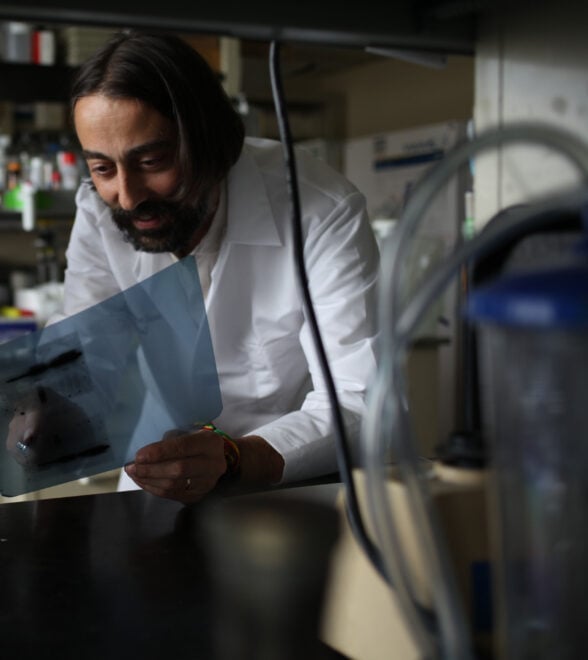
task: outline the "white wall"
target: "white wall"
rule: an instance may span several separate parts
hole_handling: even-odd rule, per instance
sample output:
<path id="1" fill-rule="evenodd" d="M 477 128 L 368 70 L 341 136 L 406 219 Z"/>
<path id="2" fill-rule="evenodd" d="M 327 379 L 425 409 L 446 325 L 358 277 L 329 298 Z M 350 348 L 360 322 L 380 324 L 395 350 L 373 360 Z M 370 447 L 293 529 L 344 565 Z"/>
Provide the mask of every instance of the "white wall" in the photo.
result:
<path id="1" fill-rule="evenodd" d="M 543 122 L 574 132 L 578 140 L 588 140 L 588 40 L 586 32 L 588 4 L 581 0 L 562 2 L 538 2 L 534 11 L 509 10 L 506 15 L 486 17 L 480 27 L 475 66 L 475 99 L 474 114 L 477 132 L 517 122 Z M 577 182 L 575 171 L 563 157 L 548 148 L 529 147 L 507 147 L 476 159 L 475 182 L 476 221 L 481 225 L 502 207 L 524 200 L 535 194 L 550 194 L 560 187 Z"/>
<path id="2" fill-rule="evenodd" d="M 324 84 L 330 91 L 345 90 L 347 105 L 345 129 L 347 138 L 450 121 L 470 120 L 473 110 L 474 59 L 470 57 L 454 56 L 448 58 L 447 66 L 441 70 L 391 59 L 386 59 L 330 77 Z"/>
<path id="3" fill-rule="evenodd" d="M 289 82 L 289 88 L 295 94 L 304 88 L 312 90 L 315 95 L 340 96 L 344 105 L 343 137 L 351 138 L 454 120 L 458 121 L 471 119 L 473 112 L 474 84 L 474 58 L 465 56 L 449 56 L 445 69 L 437 69 L 393 59 L 383 58 L 370 63 L 358 65 L 327 76 L 307 76 L 296 85 L 296 81 Z"/>

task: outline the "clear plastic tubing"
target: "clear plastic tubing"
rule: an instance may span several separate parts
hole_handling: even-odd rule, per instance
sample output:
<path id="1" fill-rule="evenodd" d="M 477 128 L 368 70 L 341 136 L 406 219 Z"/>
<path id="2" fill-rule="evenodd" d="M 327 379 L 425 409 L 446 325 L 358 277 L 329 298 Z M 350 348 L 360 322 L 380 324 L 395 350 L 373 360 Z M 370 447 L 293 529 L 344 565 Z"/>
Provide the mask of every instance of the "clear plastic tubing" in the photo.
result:
<path id="1" fill-rule="evenodd" d="M 493 129 L 455 148 L 420 182 L 408 203 L 405 214 L 394 235 L 385 240 L 382 249 L 382 266 L 379 297 L 381 348 L 380 367 L 368 394 L 368 407 L 362 431 L 362 448 L 368 486 L 368 500 L 387 571 L 406 597 L 402 602 L 411 630 L 420 629 L 422 635 L 427 636 L 431 628 L 416 603 L 407 603 L 409 589 L 403 559 L 397 555 L 399 545 L 390 508 L 387 503 L 385 459 L 392 439 L 401 476 L 407 487 L 409 502 L 426 560 L 433 590 L 433 599 L 438 629 L 438 639 L 416 640 L 428 658 L 430 653 L 453 660 L 472 658 L 470 634 L 458 595 L 448 554 L 423 476 L 417 453 L 409 431 L 403 367 L 410 336 L 428 308 L 463 263 L 505 240 L 510 228 L 535 221 L 529 211 L 517 214 L 506 229 L 474 238 L 465 245 L 457 247 L 449 258 L 438 266 L 411 299 L 405 309 L 401 309 L 401 293 L 405 284 L 401 257 L 410 253 L 409 246 L 433 198 L 450 177 L 477 153 L 506 144 L 529 143 L 546 146 L 567 156 L 580 171 L 584 183 L 588 183 L 588 148 L 574 135 L 550 125 L 534 124 L 514 124 L 502 129 Z M 588 201 L 588 191 L 582 190 L 555 200 L 554 207 Z"/>

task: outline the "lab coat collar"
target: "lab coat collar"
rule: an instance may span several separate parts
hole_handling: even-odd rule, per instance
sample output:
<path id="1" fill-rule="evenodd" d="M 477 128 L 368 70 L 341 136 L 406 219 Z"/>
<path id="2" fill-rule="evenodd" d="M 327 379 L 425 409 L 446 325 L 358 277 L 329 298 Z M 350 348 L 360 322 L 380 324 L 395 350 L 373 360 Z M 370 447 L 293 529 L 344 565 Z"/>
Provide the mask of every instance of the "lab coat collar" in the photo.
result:
<path id="1" fill-rule="evenodd" d="M 273 211 L 262 174 L 257 162 L 246 143 L 239 159 L 230 172 L 228 178 L 227 230 L 225 238 L 226 242 L 254 245 L 279 246 L 283 244 L 277 229 Z"/>

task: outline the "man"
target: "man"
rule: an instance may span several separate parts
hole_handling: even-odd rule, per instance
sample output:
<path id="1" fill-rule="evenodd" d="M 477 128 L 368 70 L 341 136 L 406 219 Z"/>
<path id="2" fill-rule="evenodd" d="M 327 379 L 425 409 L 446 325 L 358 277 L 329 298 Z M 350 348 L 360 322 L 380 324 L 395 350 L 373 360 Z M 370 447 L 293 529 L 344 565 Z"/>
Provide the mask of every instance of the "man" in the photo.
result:
<path id="1" fill-rule="evenodd" d="M 172 430 L 162 438 L 146 438 L 133 463 L 125 467 L 121 488 L 138 487 L 156 495 L 191 503 L 202 498 L 230 475 L 236 488 L 259 487 L 326 474 L 337 470 L 330 406 L 297 284 L 290 225 L 291 213 L 281 146 L 277 142 L 244 138 L 243 125 L 214 72 L 191 46 L 172 35 L 120 33 L 81 67 L 72 89 L 73 121 L 92 182 L 83 182 L 77 194 L 77 213 L 67 252 L 64 313 L 66 317 L 117 294 L 189 254 L 195 257 L 205 298 L 224 410 L 215 422 L 225 435 L 212 429 Z M 374 298 L 378 258 L 362 195 L 339 174 L 302 152 L 297 157 L 307 272 L 314 303 L 350 436 L 356 436 L 364 409 L 366 383 L 375 370 Z"/>

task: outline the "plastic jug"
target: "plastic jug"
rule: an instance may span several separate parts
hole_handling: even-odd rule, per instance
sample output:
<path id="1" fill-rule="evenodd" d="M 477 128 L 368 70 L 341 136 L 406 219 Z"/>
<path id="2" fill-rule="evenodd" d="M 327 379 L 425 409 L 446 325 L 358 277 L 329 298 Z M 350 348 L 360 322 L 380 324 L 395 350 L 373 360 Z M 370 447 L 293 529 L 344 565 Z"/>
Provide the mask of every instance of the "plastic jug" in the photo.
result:
<path id="1" fill-rule="evenodd" d="M 483 423 L 490 449 L 493 481 L 491 518 L 496 560 L 494 567 L 497 656 L 504 659 L 583 658 L 588 648 L 588 313 L 588 258 L 582 254 L 579 259 L 548 269 L 504 276 L 472 293 L 466 311 L 478 328 Z"/>

